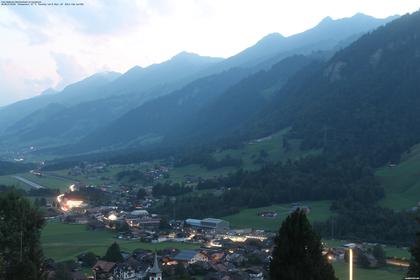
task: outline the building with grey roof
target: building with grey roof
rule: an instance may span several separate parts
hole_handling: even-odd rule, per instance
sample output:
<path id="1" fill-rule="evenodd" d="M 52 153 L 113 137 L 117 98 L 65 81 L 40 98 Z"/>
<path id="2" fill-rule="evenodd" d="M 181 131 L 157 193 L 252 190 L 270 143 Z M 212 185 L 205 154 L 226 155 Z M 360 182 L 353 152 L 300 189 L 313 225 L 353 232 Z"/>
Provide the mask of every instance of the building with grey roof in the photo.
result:
<path id="1" fill-rule="evenodd" d="M 218 232 L 229 230 L 230 227 L 229 222 L 220 219 L 210 218 L 206 218 L 202 220 L 194 219 L 188 219 L 184 222 L 194 228 L 196 228 L 214 230 Z"/>

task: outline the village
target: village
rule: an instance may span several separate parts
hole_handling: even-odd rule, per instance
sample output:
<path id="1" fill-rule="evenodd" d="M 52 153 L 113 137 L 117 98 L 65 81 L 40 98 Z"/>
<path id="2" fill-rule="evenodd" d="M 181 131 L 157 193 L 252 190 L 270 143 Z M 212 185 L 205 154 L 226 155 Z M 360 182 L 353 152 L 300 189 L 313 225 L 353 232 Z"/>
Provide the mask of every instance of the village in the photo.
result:
<path id="1" fill-rule="evenodd" d="M 117 262 L 104 260 L 97 256 L 87 264 L 85 254 L 79 255 L 72 269 L 73 279 L 102 279 L 123 280 L 146 279 L 170 279 L 174 275 L 186 275 L 192 279 L 222 280 L 237 279 L 261 280 L 266 279 L 275 238 L 275 233 L 259 229 L 244 228 L 240 229 L 232 228 L 226 220 L 211 217 L 199 219 L 170 220 L 165 216 L 149 212 L 159 200 L 153 197 L 151 188 L 145 188 L 140 197 L 138 190 L 129 187 L 111 188 L 72 184 L 65 193 L 58 195 L 55 201 L 47 204 L 47 219 L 58 223 L 86 225 L 90 231 L 111 231 L 115 233 L 114 239 L 117 244 L 121 240 L 129 240 L 154 244 L 162 244 L 176 242 L 197 245 L 196 249 L 183 250 L 169 247 L 157 251 L 138 249 L 131 252 L 121 251 L 123 259 Z M 408 267 L 408 261 L 400 259 L 387 259 L 382 250 L 375 252 L 379 247 L 374 244 L 342 244 L 338 246 L 329 246 L 324 243 L 323 253 L 330 262 L 348 263 L 347 248 L 352 247 L 355 253 L 354 263 L 361 267 L 374 268 L 388 264 L 401 267 Z M 300 203 L 291 203 L 289 212 L 301 208 L 309 215 L 310 208 Z M 256 214 L 263 219 L 271 219 L 278 214 L 272 211 L 264 211 Z M 55 266 L 51 264 L 51 277 L 55 272 Z M 81 267 L 88 268 L 89 273 L 82 273 Z"/>

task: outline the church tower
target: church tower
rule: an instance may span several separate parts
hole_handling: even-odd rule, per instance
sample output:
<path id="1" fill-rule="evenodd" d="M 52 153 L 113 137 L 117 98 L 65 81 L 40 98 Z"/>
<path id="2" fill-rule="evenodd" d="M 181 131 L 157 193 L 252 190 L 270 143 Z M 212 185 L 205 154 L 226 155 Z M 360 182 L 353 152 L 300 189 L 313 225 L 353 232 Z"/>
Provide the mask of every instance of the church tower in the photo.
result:
<path id="1" fill-rule="evenodd" d="M 149 280 L 162 280 L 162 272 L 160 268 L 159 267 L 157 257 L 157 255 L 155 251 L 155 255 L 153 267 L 151 268 L 150 273 Z"/>

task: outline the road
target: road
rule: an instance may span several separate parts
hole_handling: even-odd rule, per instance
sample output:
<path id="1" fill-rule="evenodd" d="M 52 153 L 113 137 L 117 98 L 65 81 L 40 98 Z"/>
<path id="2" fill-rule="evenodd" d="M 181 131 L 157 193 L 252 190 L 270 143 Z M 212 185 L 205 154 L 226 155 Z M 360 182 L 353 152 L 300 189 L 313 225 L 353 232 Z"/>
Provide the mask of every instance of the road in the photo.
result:
<path id="1" fill-rule="evenodd" d="M 16 179 L 36 189 L 43 189 L 47 188 L 38 184 L 28 180 L 22 177 L 18 176 L 12 176 Z"/>

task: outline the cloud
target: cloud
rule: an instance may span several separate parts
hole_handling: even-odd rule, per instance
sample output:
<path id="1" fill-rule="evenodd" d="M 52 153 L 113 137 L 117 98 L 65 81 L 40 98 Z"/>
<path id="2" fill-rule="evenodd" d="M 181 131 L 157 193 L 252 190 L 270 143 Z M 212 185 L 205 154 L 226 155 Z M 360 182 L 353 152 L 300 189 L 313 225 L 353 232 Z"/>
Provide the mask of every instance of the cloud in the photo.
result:
<path id="1" fill-rule="evenodd" d="M 350 16 L 358 12 L 380 17 L 396 14 L 401 14 L 418 9 L 418 0 L 397 1 L 393 0 L 321 0 L 317 1 L 303 0 L 288 1 L 270 0 L 110 0 L 43 0 L 53 2 L 84 2 L 84 6 L 0 7 L 0 68 L 0 104 L 16 99 L 38 94 L 48 87 L 62 88 L 67 85 L 104 69 L 120 72 L 124 72 L 135 65 L 145 66 L 163 61 L 182 51 L 187 51 L 209 56 L 228 57 L 250 46 L 269 33 L 278 32 L 286 36 L 311 28 L 327 15 L 335 19 Z M 16 69 L 11 77 L 7 72 L 7 68 Z"/>
<path id="2" fill-rule="evenodd" d="M 79 32 L 94 35 L 101 35 L 112 34 L 116 32 L 120 33 L 125 31 L 127 32 L 137 27 L 142 24 L 147 24 L 149 17 L 149 13 L 147 9 L 141 9 L 137 1 L 131 0 L 90 0 L 84 2 L 84 6 L 65 6 L 27 7 L 6 7 L 23 21 L 39 28 L 47 28 L 52 25 L 57 24 L 63 24 L 65 21 Z M 66 2 L 76 2 L 68 0 Z"/>
<path id="3" fill-rule="evenodd" d="M 56 73 L 58 74 L 59 78 L 58 84 L 54 87 L 58 90 L 62 90 L 67 85 L 75 82 L 80 80 L 86 76 L 87 74 L 84 68 L 79 64 L 75 58 L 69 55 L 60 53 L 51 53 L 51 55 L 55 61 L 56 65 Z"/>
<path id="4" fill-rule="evenodd" d="M 10 60 L 0 60 L 0 106 L 2 106 L 19 100 L 28 98 L 38 94 L 43 90 L 53 84 L 53 82 L 50 78 L 46 77 L 40 77 L 32 76 L 31 72 Z"/>

